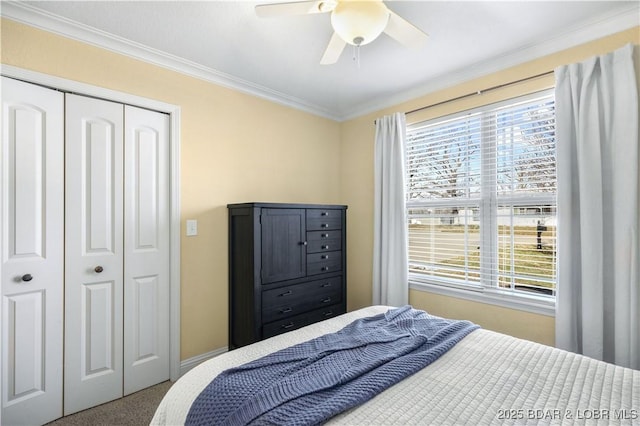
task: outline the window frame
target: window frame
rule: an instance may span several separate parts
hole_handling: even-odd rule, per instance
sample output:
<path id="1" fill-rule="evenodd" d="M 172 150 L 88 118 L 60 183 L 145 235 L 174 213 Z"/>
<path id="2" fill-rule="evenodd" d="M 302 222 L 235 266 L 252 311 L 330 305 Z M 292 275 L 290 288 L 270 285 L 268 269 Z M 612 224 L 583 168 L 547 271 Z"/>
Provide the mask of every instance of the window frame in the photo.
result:
<path id="1" fill-rule="evenodd" d="M 482 140 L 480 144 L 481 156 L 481 181 L 480 210 L 492 211 L 496 214 L 482 214 L 480 224 L 481 268 L 488 268 L 492 271 L 488 274 L 494 278 L 498 272 L 498 242 L 499 234 L 497 224 L 499 205 L 509 203 L 513 206 L 552 204 L 557 212 L 558 207 L 557 198 L 557 187 L 555 193 L 536 196 L 510 196 L 498 195 L 496 190 L 497 178 L 490 176 L 497 173 L 498 166 L 495 158 L 496 154 L 497 138 L 488 143 Z M 457 280 L 430 276 L 414 272 L 409 269 L 408 276 L 410 289 L 429 292 L 442 295 L 550 316 L 555 316 L 555 296 L 544 295 L 500 289 L 497 285 L 489 285 L 482 277 L 479 283 L 461 283 Z M 507 106 L 530 101 L 538 98 L 549 97 L 553 99 L 554 89 L 546 89 L 525 95 L 515 97 L 467 110 L 414 123 L 407 126 L 407 133 L 432 124 L 445 122 L 480 113 L 481 126 L 492 125 L 486 122 L 489 112 Z M 432 206 L 439 202 L 430 202 L 410 201 L 407 194 L 406 206 L 407 228 L 409 223 L 409 212 L 411 208 Z M 477 199 L 464 198 L 454 203 L 472 207 Z M 556 272 L 555 283 L 557 292 L 558 284 Z M 494 165 L 488 166 L 487 163 L 492 161 Z M 557 272 L 557 254 L 555 260 Z M 498 279 L 491 278 L 492 283 Z"/>

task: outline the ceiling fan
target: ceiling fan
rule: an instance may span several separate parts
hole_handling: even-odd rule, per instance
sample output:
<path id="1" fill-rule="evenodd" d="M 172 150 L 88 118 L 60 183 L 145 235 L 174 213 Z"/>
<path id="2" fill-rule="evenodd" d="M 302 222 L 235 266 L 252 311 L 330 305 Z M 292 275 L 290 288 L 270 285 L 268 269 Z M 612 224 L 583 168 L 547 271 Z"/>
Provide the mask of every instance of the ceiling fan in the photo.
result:
<path id="1" fill-rule="evenodd" d="M 331 22 L 334 32 L 320 62 L 322 64 L 332 64 L 337 62 L 347 43 L 358 47 L 369 43 L 375 39 L 383 32 L 402 44 L 409 47 L 420 47 L 427 39 L 428 35 L 386 7 L 382 0 L 314 0 L 310 1 L 288 2 L 256 5 L 255 10 L 258 17 L 273 17 L 322 13 L 331 13 Z"/>

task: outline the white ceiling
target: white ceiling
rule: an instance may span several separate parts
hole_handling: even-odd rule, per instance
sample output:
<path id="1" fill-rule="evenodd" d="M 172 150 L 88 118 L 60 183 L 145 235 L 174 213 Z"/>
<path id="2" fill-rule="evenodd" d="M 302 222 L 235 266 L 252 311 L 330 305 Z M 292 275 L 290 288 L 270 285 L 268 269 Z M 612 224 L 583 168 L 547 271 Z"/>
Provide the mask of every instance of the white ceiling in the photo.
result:
<path id="1" fill-rule="evenodd" d="M 0 13 L 9 18 L 115 50 L 253 94 L 337 120 L 347 119 L 410 99 L 422 94 L 480 76 L 622 30 L 640 25 L 640 1 L 387 1 L 389 8 L 429 34 L 429 41 L 419 51 L 405 48 L 384 34 L 360 50 L 360 66 L 354 61 L 351 46 L 347 48 L 336 65 L 320 65 L 319 61 L 332 34 L 329 13 L 275 18 L 257 18 L 254 5 L 271 2 L 221 1 L 44 1 L 10 2 L 2 1 Z"/>

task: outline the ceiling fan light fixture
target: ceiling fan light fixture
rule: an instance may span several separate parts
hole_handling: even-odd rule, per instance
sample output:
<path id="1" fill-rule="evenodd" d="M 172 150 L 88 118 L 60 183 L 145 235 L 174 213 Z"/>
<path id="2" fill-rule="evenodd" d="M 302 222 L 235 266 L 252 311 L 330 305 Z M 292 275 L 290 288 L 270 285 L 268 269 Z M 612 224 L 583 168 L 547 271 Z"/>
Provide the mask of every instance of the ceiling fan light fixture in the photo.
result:
<path id="1" fill-rule="evenodd" d="M 333 10 L 331 16 L 331 22 L 334 30 L 344 41 L 350 44 L 358 46 L 368 44 L 379 36 L 384 30 L 387 25 L 389 18 L 389 12 L 387 8 L 381 0 L 349 1 L 339 1 Z"/>

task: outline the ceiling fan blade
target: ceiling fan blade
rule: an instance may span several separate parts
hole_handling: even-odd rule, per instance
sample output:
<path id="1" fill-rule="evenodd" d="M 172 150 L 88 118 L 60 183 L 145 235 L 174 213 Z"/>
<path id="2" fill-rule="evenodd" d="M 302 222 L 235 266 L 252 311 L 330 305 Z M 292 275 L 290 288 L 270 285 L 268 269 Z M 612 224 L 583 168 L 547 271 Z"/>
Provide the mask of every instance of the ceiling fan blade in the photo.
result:
<path id="1" fill-rule="evenodd" d="M 346 43 L 338 34 L 334 32 L 320 62 L 323 65 L 327 65 L 336 63 L 343 51 L 346 45 Z"/>
<path id="2" fill-rule="evenodd" d="M 264 4 L 256 5 L 255 8 L 256 15 L 260 17 L 275 17 L 319 13 L 323 13 L 332 10 L 331 1 L 305 1 L 280 3 Z"/>
<path id="3" fill-rule="evenodd" d="M 392 38 L 406 46 L 414 48 L 419 48 L 425 43 L 428 38 L 428 35 L 412 24 L 390 10 L 389 11 L 389 20 L 384 32 Z"/>

